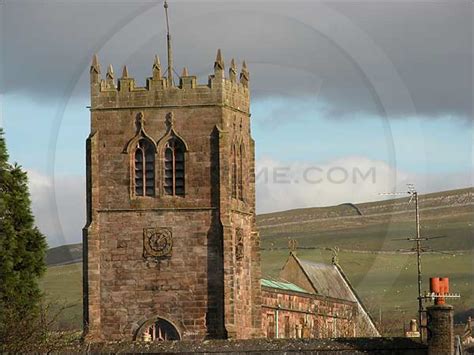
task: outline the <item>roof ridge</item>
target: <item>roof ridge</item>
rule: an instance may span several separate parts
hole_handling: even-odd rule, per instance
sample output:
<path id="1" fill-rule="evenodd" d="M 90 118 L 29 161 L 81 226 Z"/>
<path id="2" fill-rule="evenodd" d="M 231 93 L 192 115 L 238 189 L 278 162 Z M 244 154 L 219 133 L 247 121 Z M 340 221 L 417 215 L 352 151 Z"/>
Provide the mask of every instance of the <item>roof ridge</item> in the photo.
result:
<path id="1" fill-rule="evenodd" d="M 299 259 L 301 262 L 315 265 L 324 265 L 329 267 L 333 267 L 335 265 L 333 264 L 322 262 L 317 262 L 305 259 Z"/>
<path id="2" fill-rule="evenodd" d="M 347 277 L 339 264 L 336 263 L 332 265 L 334 265 L 336 270 L 338 271 L 348 286 L 358 303 L 366 314 L 372 324 L 372 325 L 376 331 L 380 335 L 379 331 L 376 326 L 374 320 L 371 315 L 366 308 L 364 304 L 355 290 Z"/>

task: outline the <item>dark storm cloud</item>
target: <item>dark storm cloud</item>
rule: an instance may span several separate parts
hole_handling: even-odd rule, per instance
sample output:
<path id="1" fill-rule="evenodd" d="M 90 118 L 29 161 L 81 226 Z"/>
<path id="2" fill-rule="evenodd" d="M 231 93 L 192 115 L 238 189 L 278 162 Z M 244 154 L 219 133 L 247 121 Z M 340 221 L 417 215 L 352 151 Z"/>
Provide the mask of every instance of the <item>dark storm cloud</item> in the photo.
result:
<path id="1" fill-rule="evenodd" d="M 335 2 L 329 5 L 318 2 L 190 1 L 170 1 L 176 68 L 178 72 L 185 65 L 204 82 L 211 71 L 216 48 L 221 46 L 227 63 L 233 55 L 239 60 L 248 59 L 254 99 L 268 96 L 303 97 L 324 102 L 332 117 L 350 118 L 354 113 L 385 114 L 391 117 L 418 116 L 435 117 L 448 114 L 467 120 L 472 117 L 472 2 L 346 2 Z M 127 63 L 131 73 L 141 84 L 149 74 L 153 57 L 157 51 L 165 65 L 164 23 L 161 2 L 139 1 L 91 1 L 71 2 L 7 0 L 2 8 L 5 92 L 22 94 L 45 103 L 63 96 L 88 66 L 93 52 L 100 52 L 103 73 L 110 61 L 114 66 L 118 75 L 122 64 Z M 78 95 L 87 96 L 87 85 L 81 85 Z"/>

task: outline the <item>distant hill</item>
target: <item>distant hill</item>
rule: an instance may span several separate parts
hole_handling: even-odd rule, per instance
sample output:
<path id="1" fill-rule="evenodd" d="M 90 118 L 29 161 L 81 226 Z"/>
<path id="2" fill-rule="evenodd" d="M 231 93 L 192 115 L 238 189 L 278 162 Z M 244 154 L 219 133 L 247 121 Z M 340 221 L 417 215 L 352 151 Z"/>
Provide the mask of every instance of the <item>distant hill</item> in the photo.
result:
<path id="1" fill-rule="evenodd" d="M 346 203 L 336 206 L 298 209 L 258 215 L 257 222 L 261 237 L 263 249 L 287 249 L 288 239 L 297 239 L 299 248 L 311 248 L 322 249 L 336 246 L 343 250 L 366 251 L 404 251 L 412 248 L 409 242 L 392 240 L 414 236 L 414 204 L 408 204 L 408 197 L 388 200 L 357 204 Z M 446 236 L 445 238 L 435 239 L 429 242 L 430 247 L 437 251 L 456 250 L 473 250 L 474 187 L 428 194 L 420 196 L 422 236 Z M 70 244 L 48 250 L 46 261 L 48 265 L 54 265 L 78 262 L 82 260 L 82 244 Z"/>
<path id="2" fill-rule="evenodd" d="M 257 219 L 260 227 L 280 226 L 287 222 L 298 223 L 311 221 L 317 219 L 326 219 L 342 217 L 356 217 L 360 215 L 367 216 L 371 216 L 383 214 L 406 213 L 414 209 L 414 204 L 411 205 L 412 208 L 408 208 L 409 197 L 404 198 L 389 199 L 382 201 L 369 202 L 357 204 L 346 203 L 335 206 L 306 208 L 289 210 L 285 211 L 258 215 Z M 465 206 L 473 206 L 474 200 L 474 188 L 466 188 L 426 194 L 419 197 L 421 209 L 425 209 L 453 208 Z"/>
<path id="3" fill-rule="evenodd" d="M 46 265 L 62 265 L 69 264 L 82 261 L 82 243 L 75 244 L 65 245 L 49 249 L 46 254 Z"/>
<path id="4" fill-rule="evenodd" d="M 383 251 L 388 252 L 408 250 L 413 246 L 406 241 L 394 240 L 415 236 L 415 208 L 414 203 L 408 204 L 408 197 L 390 200 L 356 204 L 345 204 L 330 207 L 298 209 L 280 212 L 258 215 L 257 222 L 262 241 L 262 249 L 287 249 L 288 239 L 296 239 L 300 248 L 315 248 L 338 247 L 344 250 L 369 251 Z M 425 243 L 435 250 L 471 250 L 473 246 L 473 229 L 474 211 L 473 206 L 474 188 L 468 188 L 420 195 L 420 208 L 421 230 L 422 236 L 445 236 L 445 238 L 435 239 Z"/>

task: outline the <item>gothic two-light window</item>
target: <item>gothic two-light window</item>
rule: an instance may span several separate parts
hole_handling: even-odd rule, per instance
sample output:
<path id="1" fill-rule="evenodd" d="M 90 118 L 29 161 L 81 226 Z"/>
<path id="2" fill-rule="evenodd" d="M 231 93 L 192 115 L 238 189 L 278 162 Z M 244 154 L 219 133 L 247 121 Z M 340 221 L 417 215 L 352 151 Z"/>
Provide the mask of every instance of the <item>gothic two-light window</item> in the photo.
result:
<path id="1" fill-rule="evenodd" d="M 135 196 L 149 196 L 151 197 L 155 195 L 155 151 L 152 143 L 145 139 L 142 139 L 138 141 L 135 151 L 134 158 L 134 178 Z"/>
<path id="2" fill-rule="evenodd" d="M 185 145 L 178 137 L 173 137 L 166 142 L 164 153 L 164 191 L 166 195 L 175 196 L 183 196 L 185 193 Z"/>
<path id="3" fill-rule="evenodd" d="M 184 196 L 185 192 L 185 154 L 187 147 L 184 142 L 174 130 L 174 121 L 173 114 L 169 113 L 166 117 L 166 124 L 168 128 L 164 136 L 156 143 L 147 134 L 144 127 L 145 123 L 144 114 L 141 112 L 137 114 L 136 123 L 137 131 L 135 137 L 130 140 L 125 151 L 131 153 L 131 185 L 132 195 L 138 197 L 150 197 L 166 195 L 171 196 Z M 158 185 L 158 193 L 155 192 Z M 160 152 L 157 156 L 157 151 Z"/>

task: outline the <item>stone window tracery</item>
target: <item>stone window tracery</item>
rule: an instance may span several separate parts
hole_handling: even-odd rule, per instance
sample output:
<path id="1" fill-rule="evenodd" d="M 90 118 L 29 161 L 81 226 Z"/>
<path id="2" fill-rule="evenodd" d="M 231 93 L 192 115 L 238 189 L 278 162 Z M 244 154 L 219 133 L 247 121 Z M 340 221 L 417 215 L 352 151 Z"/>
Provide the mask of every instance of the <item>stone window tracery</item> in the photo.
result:
<path id="1" fill-rule="evenodd" d="M 166 142 L 164 153 L 164 190 L 166 195 L 175 196 L 183 196 L 185 193 L 185 146 L 183 142 L 176 137 L 172 137 Z"/>
<path id="2" fill-rule="evenodd" d="M 134 155 L 134 172 L 135 194 L 137 196 L 149 196 L 151 197 L 155 195 L 155 153 L 153 145 L 145 139 L 140 139 L 137 144 Z"/>

